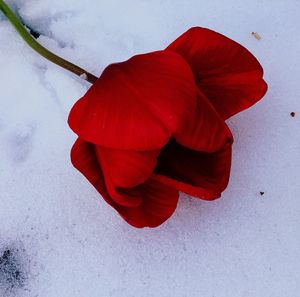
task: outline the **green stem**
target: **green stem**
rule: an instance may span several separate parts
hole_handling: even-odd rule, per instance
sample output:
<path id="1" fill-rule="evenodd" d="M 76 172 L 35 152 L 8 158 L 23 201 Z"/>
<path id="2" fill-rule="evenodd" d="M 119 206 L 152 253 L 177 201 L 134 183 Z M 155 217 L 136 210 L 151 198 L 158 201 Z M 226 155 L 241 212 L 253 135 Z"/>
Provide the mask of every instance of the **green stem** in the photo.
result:
<path id="1" fill-rule="evenodd" d="M 98 78 L 92 74 L 64 59 L 56 55 L 48 50 L 36 41 L 25 28 L 22 23 L 19 19 L 3 0 L 0 0 L 0 9 L 8 19 L 26 43 L 33 49 L 41 55 L 52 62 L 72 72 L 77 75 L 93 84 Z"/>

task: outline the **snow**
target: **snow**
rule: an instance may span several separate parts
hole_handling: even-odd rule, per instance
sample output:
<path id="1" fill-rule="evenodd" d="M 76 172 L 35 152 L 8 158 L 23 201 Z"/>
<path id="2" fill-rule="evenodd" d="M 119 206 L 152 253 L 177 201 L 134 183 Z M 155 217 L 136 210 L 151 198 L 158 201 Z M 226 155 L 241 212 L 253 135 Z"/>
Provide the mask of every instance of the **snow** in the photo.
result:
<path id="1" fill-rule="evenodd" d="M 182 195 L 177 211 L 171 219 L 157 229 L 135 229 L 126 224 L 99 196 L 83 176 L 72 167 L 69 158 L 69 150 L 76 137 L 65 123 L 72 104 L 85 93 L 90 84 L 38 56 L 21 40 L 4 16 L 0 15 L 0 204 L 0 296 L 7 297 L 78 297 L 88 296 L 141 297 L 230 297 L 234 296 L 253 297 L 296 297 L 300 290 L 300 199 L 300 164 L 299 151 L 300 147 L 299 54 L 300 50 L 299 19 L 300 4 L 298 0 L 275 1 L 263 0 L 224 1 L 134 0 L 115 1 L 71 0 L 12 0 L 8 2 L 27 24 L 42 34 L 39 41 L 58 54 L 97 75 L 110 63 L 126 59 L 134 54 L 161 49 L 191 26 L 208 27 L 224 34 L 246 46 L 262 63 L 270 89 L 264 99 L 254 107 L 230 119 L 228 123 L 235 137 L 232 172 L 229 186 L 220 200 L 206 202 Z M 263 38 L 256 40 L 251 32 L 256 32 Z M 295 118 L 289 115 L 295 111 Z"/>

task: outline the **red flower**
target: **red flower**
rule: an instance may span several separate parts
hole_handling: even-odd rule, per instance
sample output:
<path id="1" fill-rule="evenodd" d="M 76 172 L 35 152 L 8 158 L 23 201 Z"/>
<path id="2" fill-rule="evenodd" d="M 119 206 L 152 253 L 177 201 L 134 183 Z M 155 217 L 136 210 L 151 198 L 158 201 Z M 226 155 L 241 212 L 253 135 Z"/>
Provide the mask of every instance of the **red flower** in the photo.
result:
<path id="1" fill-rule="evenodd" d="M 242 46 L 222 35 L 204 28 L 192 28 L 181 36 L 165 50 L 135 56 L 125 62 L 113 64 L 107 67 L 99 79 L 73 107 L 69 117 L 69 125 L 78 136 L 71 152 L 72 163 L 94 186 L 107 202 L 130 224 L 136 227 L 155 227 L 161 224 L 171 216 L 176 208 L 180 191 L 208 200 L 218 198 L 227 185 L 230 174 L 232 135 L 224 120 L 236 113 L 247 108 L 257 102 L 266 93 L 267 85 L 262 79 L 263 70 L 256 58 Z"/>

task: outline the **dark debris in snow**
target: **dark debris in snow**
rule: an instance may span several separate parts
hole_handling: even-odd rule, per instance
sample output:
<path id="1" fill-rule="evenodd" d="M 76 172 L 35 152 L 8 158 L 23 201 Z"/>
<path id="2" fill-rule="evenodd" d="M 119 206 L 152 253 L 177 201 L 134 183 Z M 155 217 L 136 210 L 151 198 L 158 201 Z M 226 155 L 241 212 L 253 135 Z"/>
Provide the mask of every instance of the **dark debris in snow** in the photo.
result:
<path id="1" fill-rule="evenodd" d="M 3 296 L 10 296 L 11 293 L 19 289 L 24 287 L 26 282 L 26 272 L 23 261 L 22 256 L 23 258 L 22 250 L 13 246 L 12 247 L 8 247 L 1 251 L 0 256 L 0 294 L 6 294 Z"/>

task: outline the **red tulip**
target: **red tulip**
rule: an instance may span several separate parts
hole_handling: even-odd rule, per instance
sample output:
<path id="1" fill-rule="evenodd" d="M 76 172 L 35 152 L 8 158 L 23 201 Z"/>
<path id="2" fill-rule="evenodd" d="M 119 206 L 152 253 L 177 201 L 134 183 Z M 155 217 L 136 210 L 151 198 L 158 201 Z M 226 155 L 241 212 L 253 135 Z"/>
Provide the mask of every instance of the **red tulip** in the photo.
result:
<path id="1" fill-rule="evenodd" d="M 69 125 L 78 136 L 71 152 L 72 163 L 93 185 L 106 201 L 130 224 L 136 227 L 155 227 L 161 224 L 171 216 L 175 210 L 178 201 L 179 191 L 207 200 L 217 199 L 227 186 L 230 174 L 232 135 L 224 120 L 238 112 L 251 106 L 264 96 L 267 86 L 262 78 L 263 70 L 256 58 L 246 49 L 237 43 L 220 34 L 204 28 L 192 28 L 182 35 L 165 50 L 135 56 L 125 62 L 109 65 L 98 80 L 74 106 L 70 112 Z"/>

